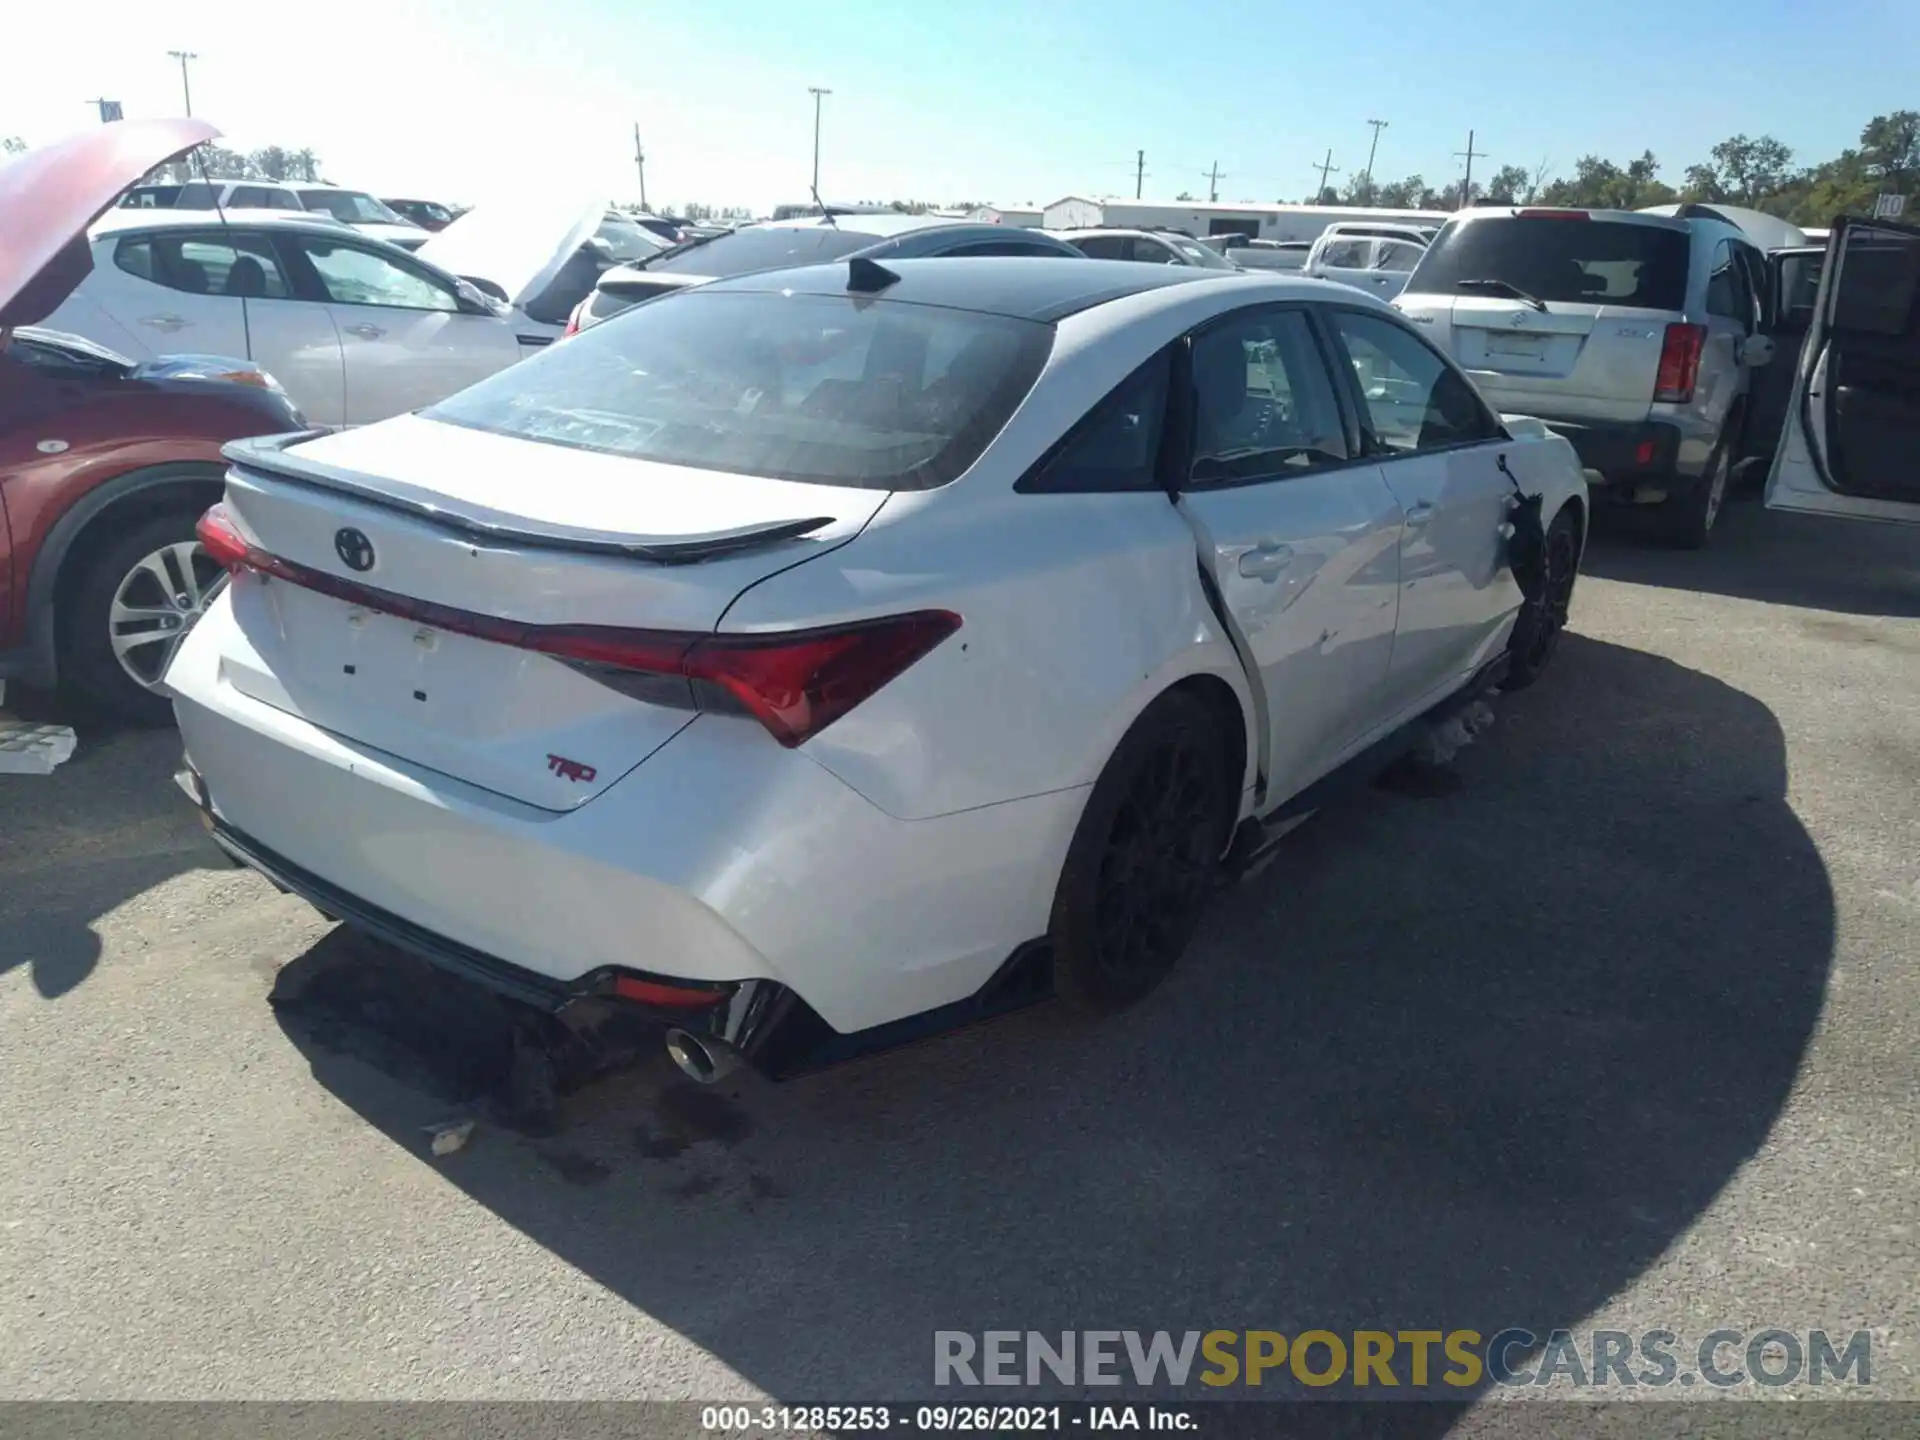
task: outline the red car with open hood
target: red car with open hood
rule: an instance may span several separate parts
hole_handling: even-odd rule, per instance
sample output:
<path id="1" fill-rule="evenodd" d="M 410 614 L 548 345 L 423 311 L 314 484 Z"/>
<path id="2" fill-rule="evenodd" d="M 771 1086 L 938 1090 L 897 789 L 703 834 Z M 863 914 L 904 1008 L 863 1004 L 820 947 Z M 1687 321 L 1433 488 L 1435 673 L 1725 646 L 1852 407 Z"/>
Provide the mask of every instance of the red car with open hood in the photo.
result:
<path id="1" fill-rule="evenodd" d="M 307 423 L 270 376 L 248 361 L 209 356 L 174 356 L 141 365 L 75 336 L 34 328 L 60 305 L 92 268 L 86 229 L 144 174 L 221 133 L 201 120 L 115 122 L 27 154 L 0 169 L 0 382 L 0 678 L 48 688 L 59 681 L 124 719 L 160 725 L 172 717 L 159 677 L 222 571 L 201 553 L 193 535 L 196 519 L 220 497 L 223 481 L 222 445 L 233 439 L 305 429 Z"/>

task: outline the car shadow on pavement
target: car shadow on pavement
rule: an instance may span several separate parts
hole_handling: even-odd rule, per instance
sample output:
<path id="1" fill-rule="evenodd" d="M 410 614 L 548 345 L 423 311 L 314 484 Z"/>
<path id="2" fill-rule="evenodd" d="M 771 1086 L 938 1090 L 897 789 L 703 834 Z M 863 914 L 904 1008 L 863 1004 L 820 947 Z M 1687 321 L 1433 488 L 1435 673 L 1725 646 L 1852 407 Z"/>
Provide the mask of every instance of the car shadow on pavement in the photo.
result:
<path id="1" fill-rule="evenodd" d="M 0 973 L 26 966 L 40 995 L 54 999 L 73 991 L 94 972 L 102 946 L 93 924 L 126 901 L 188 870 L 224 866 L 225 860 L 209 842 L 193 810 L 169 779 L 181 754 L 179 738 L 172 730 L 130 730 L 80 718 L 75 753 L 50 775 L 0 776 Z M 10 697 L 16 714 L 46 723 L 60 723 L 64 712 L 43 702 Z"/>
<path id="2" fill-rule="evenodd" d="M 323 1085 L 521 1232 L 780 1399 L 803 1401 L 932 1397 L 935 1330 L 1328 1330 L 1576 1327 L 1671 1246 L 1767 1137 L 1815 1027 L 1834 945 L 1834 902 L 1821 856 L 1787 804 L 1784 738 L 1772 714 L 1752 697 L 1665 659 L 1570 634 L 1546 683 L 1497 703 L 1497 724 L 1459 760 L 1466 783 L 1441 799 L 1371 792 L 1317 817 L 1283 842 L 1278 861 L 1220 899 L 1177 977 L 1138 1009 L 1097 1024 L 1052 1006 L 778 1087 L 751 1077 L 704 1089 L 682 1081 L 657 1053 L 571 1099 L 560 1133 L 534 1138 L 483 1125 L 464 1151 L 428 1159 L 420 1127 L 445 1105 L 294 1013 L 282 1021 Z M 1437 1403 L 1409 1413 L 1413 1433 L 1444 1434 L 1460 1411 Z M 1270 1374 L 1262 1390 L 1186 1391 L 1186 1398 L 1278 1398 L 1291 1392 Z M 324 941 L 281 973 L 341 963 L 341 944 Z M 1049 1392 L 945 1391 L 938 1398 L 1036 1399 Z"/>
<path id="3" fill-rule="evenodd" d="M 1767 511 L 1756 497 L 1744 497 L 1726 505 L 1708 548 L 1694 553 L 1663 547 L 1647 539 L 1647 518 L 1633 512 L 1600 510 L 1581 566 L 1585 573 L 1626 583 L 1687 590 L 1866 617 L 1920 618 L 1920 528 Z"/>

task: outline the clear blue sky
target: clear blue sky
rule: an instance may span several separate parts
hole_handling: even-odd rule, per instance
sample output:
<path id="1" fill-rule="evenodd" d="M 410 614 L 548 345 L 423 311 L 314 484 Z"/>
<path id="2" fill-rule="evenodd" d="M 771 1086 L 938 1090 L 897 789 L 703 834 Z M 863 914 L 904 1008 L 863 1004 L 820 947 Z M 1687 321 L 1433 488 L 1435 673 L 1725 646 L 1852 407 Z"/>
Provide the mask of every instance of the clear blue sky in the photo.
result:
<path id="1" fill-rule="evenodd" d="M 57 6 L 2 0 L 11 67 L 0 97 L 0 132 L 41 142 L 89 123 L 88 99 L 121 98 L 129 115 L 179 113 L 179 73 L 166 50 L 192 49 L 195 110 L 222 125 L 236 146 L 311 145 L 338 182 L 473 201 L 532 171 L 634 197 L 631 123 L 642 122 L 651 200 L 757 206 L 805 197 L 812 145 L 812 85 L 826 85 L 821 189 L 832 199 L 1048 201 L 1065 194 L 1132 193 L 1134 151 L 1146 150 L 1148 198 L 1205 192 L 1204 169 L 1218 161 L 1222 200 L 1303 197 L 1328 146 L 1342 173 L 1365 167 L 1369 117 L 1386 118 L 1375 175 L 1457 179 L 1469 128 L 1476 132 L 1477 174 L 1510 163 L 1565 172 L 1585 152 L 1623 160 L 1651 147 L 1672 182 L 1727 134 L 1772 132 L 1808 161 L 1838 152 L 1874 112 L 1920 107 L 1920 4 L 1912 0 L 1836 0 L 1823 17 L 1805 0 L 1624 0 L 1581 6 L 1512 0 L 1265 0 L 814 0 L 680 0 L 321 0 L 293 7 L 243 0 L 160 6 L 149 0 L 94 0 Z"/>

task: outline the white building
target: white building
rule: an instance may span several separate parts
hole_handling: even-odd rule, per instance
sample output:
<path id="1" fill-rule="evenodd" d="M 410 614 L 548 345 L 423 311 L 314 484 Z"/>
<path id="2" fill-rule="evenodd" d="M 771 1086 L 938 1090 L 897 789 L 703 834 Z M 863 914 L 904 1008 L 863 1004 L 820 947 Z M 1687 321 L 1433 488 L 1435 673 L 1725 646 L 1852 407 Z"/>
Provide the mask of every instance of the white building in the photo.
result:
<path id="1" fill-rule="evenodd" d="M 1045 207 L 1043 218 L 1046 229 L 1066 229 L 1105 226 L 1132 228 L 1169 228 L 1185 231 L 1197 237 L 1238 232 L 1258 239 L 1312 241 L 1333 222 L 1363 221 L 1441 224 L 1450 218 L 1450 212 L 1401 209 L 1254 203 L 1216 204 L 1201 202 L 1154 203 L 1127 199 L 1092 199 L 1069 195 Z"/>
<path id="2" fill-rule="evenodd" d="M 985 205 L 967 212 L 965 218 L 975 222 L 1000 224 L 1025 228 L 1039 228 L 1043 222 L 1043 211 L 1037 208 L 1017 207 L 1005 207 Z"/>

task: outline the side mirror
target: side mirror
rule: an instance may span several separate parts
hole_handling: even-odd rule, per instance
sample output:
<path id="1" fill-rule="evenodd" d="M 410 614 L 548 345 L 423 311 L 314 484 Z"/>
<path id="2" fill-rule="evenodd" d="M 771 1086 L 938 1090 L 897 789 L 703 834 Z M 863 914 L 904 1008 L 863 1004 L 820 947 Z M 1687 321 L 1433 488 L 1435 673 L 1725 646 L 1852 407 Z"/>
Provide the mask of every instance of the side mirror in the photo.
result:
<path id="1" fill-rule="evenodd" d="M 1748 367 L 1759 367 L 1767 364 L 1774 358 L 1775 346 L 1771 337 L 1764 335 L 1750 335 L 1741 342 L 1738 353 L 1739 364 Z"/>

